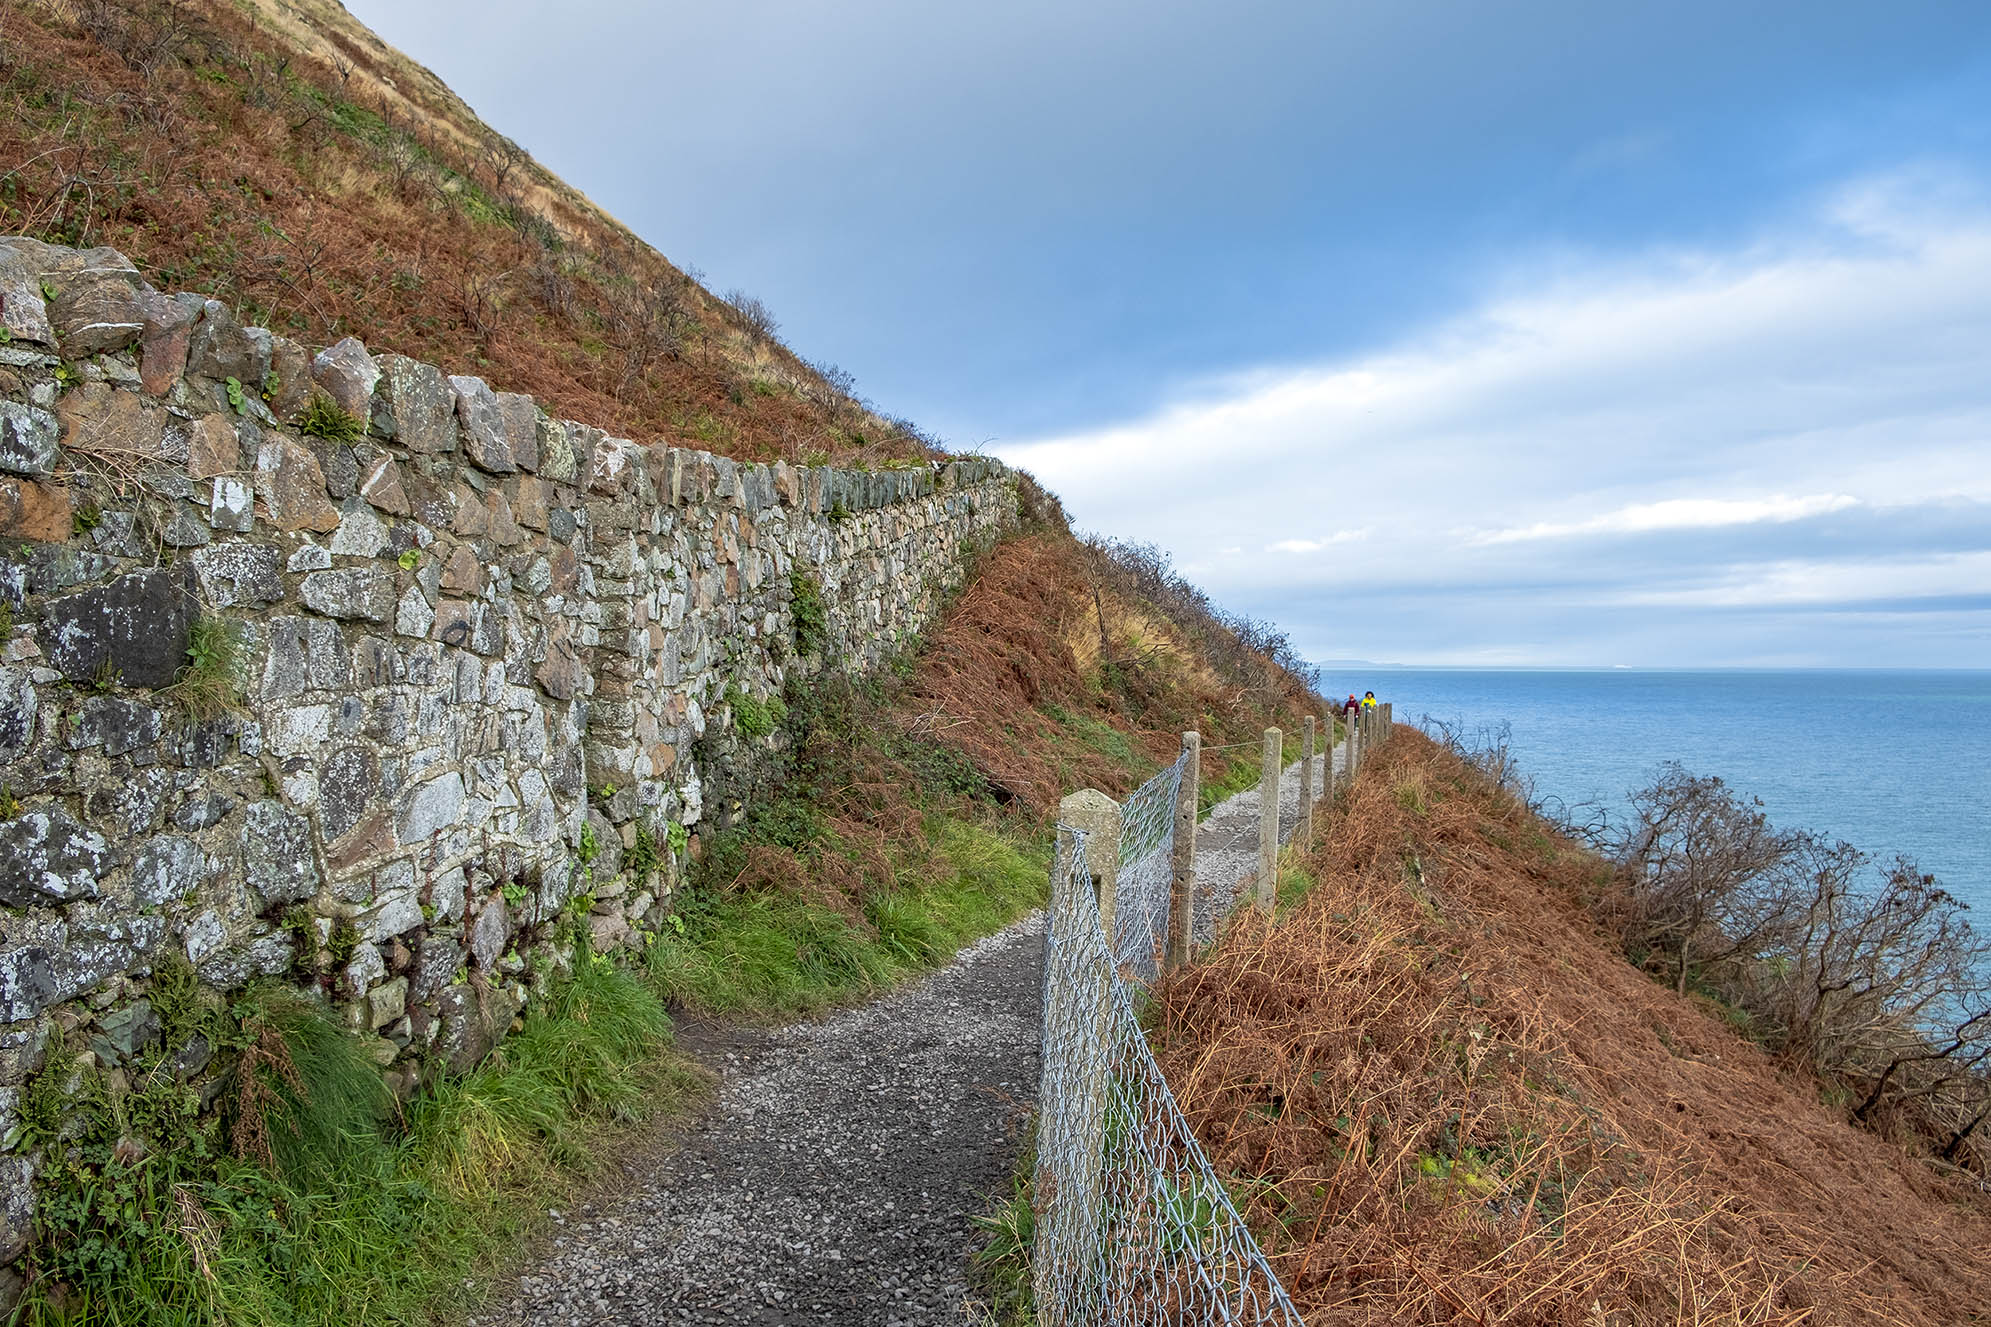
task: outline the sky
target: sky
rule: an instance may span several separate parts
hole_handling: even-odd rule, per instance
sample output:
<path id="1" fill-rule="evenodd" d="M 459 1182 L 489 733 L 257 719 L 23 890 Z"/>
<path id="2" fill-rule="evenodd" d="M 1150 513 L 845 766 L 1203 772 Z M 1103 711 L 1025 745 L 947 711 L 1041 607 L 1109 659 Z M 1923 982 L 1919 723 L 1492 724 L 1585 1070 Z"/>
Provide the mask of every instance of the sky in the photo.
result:
<path id="1" fill-rule="evenodd" d="M 554 16 L 525 0 L 346 0 L 353 14 L 448 81 L 482 116 L 714 289 L 757 295 L 804 357 L 842 365 L 879 409 L 1030 469 L 1061 495 L 1082 530 L 1160 545 L 1226 608 L 1279 622 L 1310 658 L 1453 665 L 1991 667 L 1991 4 L 1934 2 L 1314 0 L 1016 0 L 998 7 L 890 0 L 745 0 L 701 6 L 570 0 Z"/>

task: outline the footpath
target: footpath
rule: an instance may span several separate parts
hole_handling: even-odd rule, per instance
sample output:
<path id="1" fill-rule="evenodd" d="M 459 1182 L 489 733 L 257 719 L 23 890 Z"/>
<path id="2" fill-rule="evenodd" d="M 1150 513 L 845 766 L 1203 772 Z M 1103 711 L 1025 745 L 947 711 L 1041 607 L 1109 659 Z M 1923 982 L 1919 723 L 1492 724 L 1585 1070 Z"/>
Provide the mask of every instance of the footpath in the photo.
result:
<path id="1" fill-rule="evenodd" d="M 553 1228 L 502 1300 L 470 1320 L 474 1327 L 548 1327 L 553 1324 L 718 1324 L 781 1327 L 827 1324 L 908 1327 L 976 1322 L 966 1272 L 975 1216 L 1007 1189 L 1038 1082 L 1043 918 L 1038 912 L 963 950 L 949 965 L 870 1004 L 779 1028 L 687 1027 L 680 1042 L 719 1076 L 716 1101 L 671 1150 L 624 1160 L 585 1206 L 552 1215 Z M 1215 807 L 1199 828 L 1197 937 L 1206 940 L 1256 868 L 1260 790 L 1252 788 Z M 1282 841 L 1298 823 L 1300 761 L 1280 781 Z"/>

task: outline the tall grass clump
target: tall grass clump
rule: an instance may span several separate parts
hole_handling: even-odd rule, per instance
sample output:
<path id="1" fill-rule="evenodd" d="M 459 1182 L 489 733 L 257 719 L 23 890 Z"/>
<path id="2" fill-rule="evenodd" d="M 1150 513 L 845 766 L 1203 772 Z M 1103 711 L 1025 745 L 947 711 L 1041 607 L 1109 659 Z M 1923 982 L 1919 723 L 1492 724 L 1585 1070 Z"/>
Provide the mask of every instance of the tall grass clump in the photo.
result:
<path id="1" fill-rule="evenodd" d="M 135 1065 L 124 1090 L 103 1074 L 46 1070 L 35 1091 L 64 1094 L 69 1124 L 47 1139 L 44 1195 L 27 1264 L 31 1279 L 17 1321 L 35 1327 L 256 1324 L 286 1327 L 347 1327 L 360 1322 L 428 1321 L 445 1296 L 462 1296 L 464 1279 L 512 1244 L 547 1198 L 564 1194 L 592 1164 L 592 1135 L 683 1100 L 697 1088 L 693 1071 L 669 1053 L 669 1022 L 660 999 L 637 976 L 606 961 L 587 959 L 486 1063 L 467 1076 L 442 1080 L 402 1108 L 386 1090 L 365 1045 L 321 1007 L 287 988 L 255 988 L 227 1009 L 197 1001 L 167 1020 L 166 1036 Z M 223 1057 L 219 1113 L 201 1114 L 198 1090 L 180 1082 L 166 1048 L 211 1034 Z"/>

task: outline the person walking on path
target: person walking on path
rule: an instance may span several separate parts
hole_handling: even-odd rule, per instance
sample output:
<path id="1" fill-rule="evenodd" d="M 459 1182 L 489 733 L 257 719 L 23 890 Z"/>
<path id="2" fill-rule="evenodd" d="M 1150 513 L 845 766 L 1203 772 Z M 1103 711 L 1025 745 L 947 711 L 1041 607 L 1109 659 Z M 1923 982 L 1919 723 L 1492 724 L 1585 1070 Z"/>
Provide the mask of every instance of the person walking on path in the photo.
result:
<path id="1" fill-rule="evenodd" d="M 1364 696 L 1361 702 L 1361 708 L 1365 710 L 1375 710 L 1378 706 L 1378 702 L 1372 690 L 1370 691 L 1365 691 Z"/>

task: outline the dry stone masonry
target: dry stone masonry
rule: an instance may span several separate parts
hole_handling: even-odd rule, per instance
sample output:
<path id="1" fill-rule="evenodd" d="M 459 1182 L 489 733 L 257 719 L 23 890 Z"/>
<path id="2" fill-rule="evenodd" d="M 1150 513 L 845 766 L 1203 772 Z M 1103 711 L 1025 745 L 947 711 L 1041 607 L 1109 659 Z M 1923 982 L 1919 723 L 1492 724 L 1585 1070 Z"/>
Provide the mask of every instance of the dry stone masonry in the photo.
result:
<path id="1" fill-rule="evenodd" d="M 315 988 L 376 1041 L 389 1081 L 406 1093 L 427 1073 L 472 1066 L 567 962 L 579 926 L 599 953 L 635 944 L 664 920 L 688 836 L 735 817 L 756 759 L 783 739 L 767 719 L 792 676 L 871 669 L 921 630 L 974 551 L 1016 520 L 1015 477 L 985 459 L 880 473 L 742 463 L 551 418 L 530 399 L 347 339 L 314 354 L 200 296 L 154 291 L 122 254 L 0 239 L 0 1136 L 14 1149 L 19 1091 L 46 1064 L 113 1074 L 162 1035 L 145 993 L 162 964 L 189 965 L 216 992 L 275 977 Z M 0 1154 L 0 1263 L 22 1250 L 36 1157 Z M 198 1077 L 204 1048 L 166 1046 Z"/>

